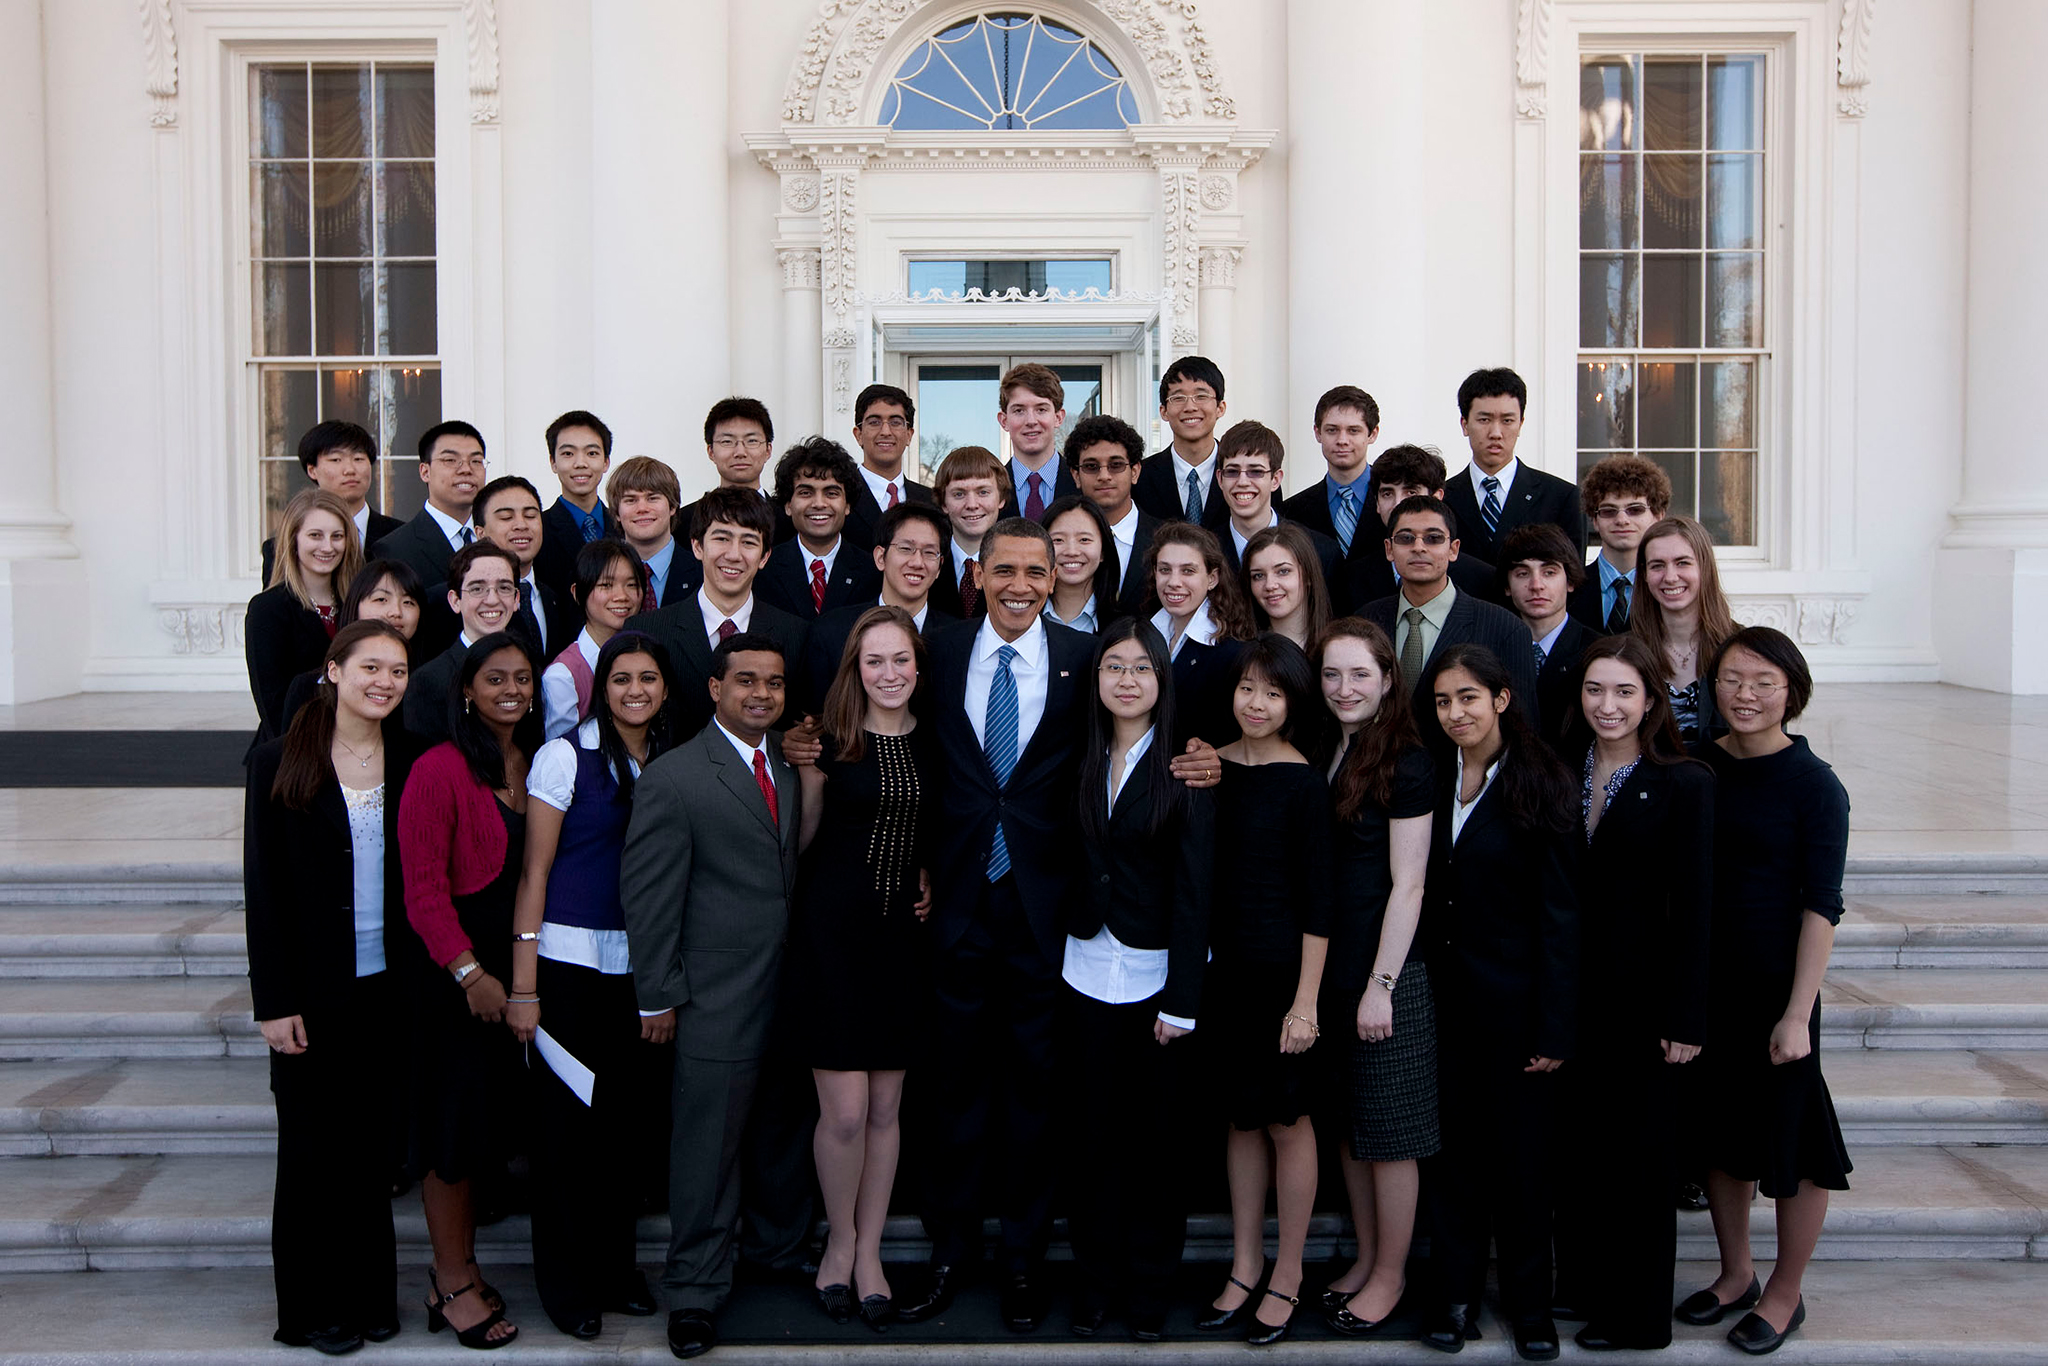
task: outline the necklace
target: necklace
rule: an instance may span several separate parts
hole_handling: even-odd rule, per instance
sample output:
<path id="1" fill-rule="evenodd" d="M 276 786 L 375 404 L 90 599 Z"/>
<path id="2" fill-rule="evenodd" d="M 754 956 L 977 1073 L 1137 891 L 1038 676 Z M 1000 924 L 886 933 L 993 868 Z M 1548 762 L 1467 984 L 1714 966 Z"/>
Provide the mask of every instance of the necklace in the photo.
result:
<path id="1" fill-rule="evenodd" d="M 375 757 L 381 752 L 381 746 L 373 746 L 371 752 L 367 757 L 360 754 L 337 735 L 334 741 L 350 754 L 358 759 L 361 766 L 366 769 Z"/>

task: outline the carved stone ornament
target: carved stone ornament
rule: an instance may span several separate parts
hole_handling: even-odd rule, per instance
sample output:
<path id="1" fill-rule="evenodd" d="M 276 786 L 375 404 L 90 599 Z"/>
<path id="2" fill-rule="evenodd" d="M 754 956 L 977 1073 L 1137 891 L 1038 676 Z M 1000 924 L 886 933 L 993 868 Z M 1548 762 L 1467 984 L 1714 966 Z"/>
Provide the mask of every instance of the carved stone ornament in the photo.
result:
<path id="1" fill-rule="evenodd" d="M 160 626 L 171 636 L 173 653 L 182 656 L 212 656 L 231 650 L 239 653 L 243 647 L 245 606 L 194 605 L 166 608 L 159 613 Z"/>
<path id="2" fill-rule="evenodd" d="M 787 179 L 784 188 L 784 205 L 793 212 L 806 213 L 816 207 L 819 197 L 819 186 L 816 179 L 808 176 L 797 176 Z"/>
<path id="3" fill-rule="evenodd" d="M 1164 229 L 1164 284 L 1170 300 L 1167 311 L 1174 322 L 1174 345 L 1194 345 L 1197 293 L 1200 269 L 1198 177 L 1194 171 L 1175 169 L 1161 173 Z"/>
<path id="4" fill-rule="evenodd" d="M 823 337 L 824 348 L 836 350 L 849 350 L 857 344 L 857 336 L 851 327 L 834 327 L 826 331 Z"/>
<path id="5" fill-rule="evenodd" d="M 821 282 L 821 255 L 817 247 L 783 248 L 776 253 L 783 272 L 783 288 L 788 289 L 819 289 Z"/>
<path id="6" fill-rule="evenodd" d="M 1877 0 L 1844 0 L 1837 47 L 1838 112 L 1846 117 L 1861 118 L 1868 113 L 1867 87 L 1870 79 L 1869 55 Z"/>
<path id="7" fill-rule="evenodd" d="M 1200 255 L 1200 283 L 1203 288 L 1235 288 L 1235 271 L 1244 254 L 1242 248 L 1232 246 L 1202 247 Z"/>
<path id="8" fill-rule="evenodd" d="M 1730 601 L 1731 614 L 1740 626 L 1764 626 L 1790 634 L 1797 609 L 1796 601 L 1789 597 L 1733 596 Z"/>
<path id="9" fill-rule="evenodd" d="M 1846 643 L 1846 634 L 1857 613 L 1858 605 L 1854 599 L 1803 597 L 1798 600 L 1797 640 L 1803 645 L 1842 645 Z"/>
<path id="10" fill-rule="evenodd" d="M 1549 40 L 1553 6 L 1551 0 L 1517 0 L 1515 52 L 1516 110 L 1519 118 L 1542 119 L 1547 115 Z"/>
<path id="11" fill-rule="evenodd" d="M 1201 185 L 1201 201 L 1204 208 L 1212 212 L 1220 212 L 1229 208 L 1235 197 L 1234 186 L 1228 177 L 1221 175 L 1209 175 L 1203 178 Z"/>
<path id="12" fill-rule="evenodd" d="M 857 172 L 834 170 L 821 175 L 820 219 L 821 239 L 821 279 L 826 306 L 842 323 L 851 315 L 854 293 L 858 285 L 856 194 Z"/>
<path id="13" fill-rule="evenodd" d="M 468 75 L 471 120 L 473 124 L 493 125 L 499 122 L 499 94 L 500 64 L 497 25 L 497 0 L 464 0 L 463 8 L 468 50 Z"/>
<path id="14" fill-rule="evenodd" d="M 851 409 L 853 358 L 847 351 L 842 351 L 833 357 L 832 370 L 832 391 L 834 412 L 844 412 Z"/>
<path id="15" fill-rule="evenodd" d="M 170 0 L 138 0 L 143 29 L 145 72 L 145 91 L 153 100 L 149 119 L 152 128 L 173 129 L 177 124 L 178 55 Z"/>

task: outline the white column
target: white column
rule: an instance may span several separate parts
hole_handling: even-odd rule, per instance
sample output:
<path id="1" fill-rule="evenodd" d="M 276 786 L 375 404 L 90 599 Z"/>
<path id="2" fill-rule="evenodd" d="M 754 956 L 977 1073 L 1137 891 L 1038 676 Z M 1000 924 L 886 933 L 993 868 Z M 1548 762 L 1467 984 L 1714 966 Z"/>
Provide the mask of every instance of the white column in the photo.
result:
<path id="1" fill-rule="evenodd" d="M 616 430 L 621 454 L 652 454 L 676 465 L 686 493 L 714 482 L 698 438 L 702 414 L 730 387 L 728 137 L 728 5 L 722 0 L 680 5 L 658 0 L 610 0 L 590 7 L 592 90 L 591 144 L 593 200 L 600 218 L 592 267 L 594 405 Z"/>
<path id="2" fill-rule="evenodd" d="M 820 250 L 812 245 L 778 249 L 778 257 L 783 273 L 783 353 L 782 382 L 776 412 L 778 423 L 793 438 L 823 431 L 820 358 L 821 308 Z M 845 444 L 850 438 L 848 432 L 834 430 L 824 433 Z"/>
<path id="3" fill-rule="evenodd" d="M 56 447 L 52 397 L 52 322 L 47 225 L 43 43 L 39 0 L 0 0 L 0 126 L 11 130 L 0 142 L 0 241 L 8 245 L 0 255 L 0 410 L 9 414 L 9 439 L 0 445 L 0 704 L 8 705 L 76 691 L 87 642 L 78 625 L 82 610 L 83 566 L 66 536 L 71 522 L 57 510 Z"/>
<path id="4" fill-rule="evenodd" d="M 1972 13 L 1966 397 L 1961 499 L 1936 564 L 1934 630 L 1944 680 L 2011 692 L 2048 693 L 2048 540 L 2048 468 L 2020 413 L 2038 389 L 2039 321 L 2048 311 L 2048 260 L 2040 251 L 2038 225 L 2048 217 L 2048 181 L 2024 170 L 2039 163 L 2035 130 L 2048 123 L 2048 91 L 2035 70 L 2037 55 L 2048 48 L 2048 7 L 2035 0 L 1976 0 Z"/>
<path id="5" fill-rule="evenodd" d="M 1320 456 L 1312 437 L 1314 399 L 1336 384 L 1356 384 L 1374 395 L 1382 410 L 1387 442 L 1401 441 L 1454 400 L 1429 384 L 1425 361 L 1427 236 L 1421 207 L 1432 196 L 1425 153 L 1426 112 L 1434 100 L 1428 75 L 1439 56 L 1426 50 L 1425 0 L 1287 0 L 1289 383 L 1285 421 L 1274 421 L 1291 451 L 1289 485 L 1298 487 L 1321 474 Z"/>
<path id="6" fill-rule="evenodd" d="M 1236 245 L 1203 246 L 1200 251 L 1199 323 L 1204 353 L 1229 377 L 1233 372 L 1233 358 L 1235 271 L 1244 251 Z"/>

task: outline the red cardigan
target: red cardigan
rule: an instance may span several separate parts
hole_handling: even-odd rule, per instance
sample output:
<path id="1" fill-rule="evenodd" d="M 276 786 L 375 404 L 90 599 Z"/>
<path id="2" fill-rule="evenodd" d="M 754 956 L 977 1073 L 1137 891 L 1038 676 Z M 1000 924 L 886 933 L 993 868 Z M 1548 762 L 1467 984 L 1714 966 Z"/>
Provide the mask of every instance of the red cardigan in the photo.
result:
<path id="1" fill-rule="evenodd" d="M 445 967 L 474 946 L 461 927 L 452 897 L 478 891 L 489 885 L 504 868 L 508 840 L 494 794 L 477 782 L 453 742 L 442 742 L 414 763 L 400 799 L 398 831 L 405 887 L 406 915 L 434 962 Z"/>

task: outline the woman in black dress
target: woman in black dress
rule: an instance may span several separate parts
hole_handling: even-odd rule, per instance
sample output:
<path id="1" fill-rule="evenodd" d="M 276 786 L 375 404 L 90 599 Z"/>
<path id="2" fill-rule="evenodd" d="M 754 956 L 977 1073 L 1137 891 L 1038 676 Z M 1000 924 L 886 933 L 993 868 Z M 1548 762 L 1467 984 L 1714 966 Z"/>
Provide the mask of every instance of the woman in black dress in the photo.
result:
<path id="1" fill-rule="evenodd" d="M 1676 1253 L 1676 1212 L 1669 1193 L 1677 1174 L 1679 1069 L 1699 1055 L 1706 1034 L 1708 945 L 1713 887 L 1713 778 L 1707 767 L 1684 756 L 1654 655 L 1637 637 L 1624 634 L 1596 640 L 1583 656 L 1577 718 L 1563 751 L 1579 758 L 1584 856 L 1578 882 L 1582 933 L 1582 988 L 1578 1056 L 1562 1073 L 1566 1117 L 1555 1211 L 1558 1302 L 1588 1322 L 1575 1340 L 1587 1350 L 1656 1349 L 1669 1345 Z"/>
<path id="2" fill-rule="evenodd" d="M 813 1147 L 830 1230 L 815 1282 L 824 1308 L 840 1323 L 857 1316 L 879 1332 L 893 1316 L 892 1291 L 881 1261 L 881 1243 L 900 1150 L 899 1112 L 905 1074 L 920 1048 L 926 955 L 922 923 L 930 908 L 923 825 L 936 815 L 929 808 L 935 755 L 917 718 L 926 659 L 924 642 L 908 612 L 884 605 L 865 612 L 853 628 L 822 710 L 824 751 L 814 764 L 801 765 L 803 862 L 792 926 L 796 998 L 806 1013 L 804 1035 L 821 1106 Z"/>
<path id="3" fill-rule="evenodd" d="M 1820 990 L 1840 915 L 1849 818 L 1848 795 L 1830 767 L 1783 727 L 1800 714 L 1812 695 L 1812 674 L 1795 644 L 1776 630 L 1751 626 L 1728 639 L 1709 673 L 1728 734 L 1695 750 L 1715 772 L 1714 901 L 1710 974 L 1716 986 L 1708 1019 L 1700 1092 L 1708 1108 L 1701 1126 L 1709 1196 L 1721 1264 L 1719 1278 L 1678 1306 L 1678 1319 L 1695 1324 L 1717 1323 L 1731 1307 L 1751 1310 L 1728 1334 L 1732 1343 L 1753 1355 L 1771 1351 L 1805 1320 L 1801 1281 L 1821 1234 L 1830 1191 L 1848 1189 L 1849 1160 L 1819 1060 Z M 1749 1240 L 1749 1205 L 1756 1191 L 1776 1201 L 1777 1254 L 1768 1288 L 1757 1286 Z"/>
<path id="4" fill-rule="evenodd" d="M 389 1182 L 396 1160 L 402 1100 L 392 1086 L 402 1057 L 393 1024 L 400 996 L 393 983 L 406 936 L 396 830 L 398 798 L 415 751 L 395 716 L 407 679 L 406 641 L 383 622 L 343 627 L 327 653 L 327 683 L 281 739 L 265 742 L 251 756 L 244 840 L 247 937 L 252 1005 L 271 1053 L 271 1085 L 279 1118 L 272 1240 L 280 1342 L 335 1355 L 396 1334 L 396 1260 Z"/>
<path id="5" fill-rule="evenodd" d="M 407 916 L 425 951 L 414 954 L 411 1169 L 420 1181 L 434 1264 L 430 1271 L 429 1329 L 453 1326 L 465 1347 L 493 1349 L 517 1335 L 475 1261 L 473 1180 L 502 1174 L 524 1089 L 523 1051 L 503 1022 L 511 971 L 514 903 L 523 857 L 528 767 L 542 735 L 535 702 L 538 667 L 524 636 L 498 631 L 475 642 L 464 657 L 450 707 L 452 739 L 433 747 L 415 763 L 401 802 L 399 832 L 405 875 Z"/>
<path id="6" fill-rule="evenodd" d="M 295 677 L 321 667 L 328 645 L 339 627 L 339 608 L 344 593 L 364 561 L 352 518 L 338 498 L 317 488 L 301 492 L 287 504 L 279 530 L 271 584 L 249 601 L 245 619 L 245 654 L 252 695 L 260 715 L 256 743 L 283 735 L 291 720 L 285 700 Z"/>
<path id="7" fill-rule="evenodd" d="M 1440 1149 L 1434 1004 L 1417 936 L 1436 795 L 1433 763 L 1419 739 L 1391 640 L 1380 627 L 1350 616 L 1331 623 L 1321 637 L 1318 662 L 1323 699 L 1339 727 L 1328 764 L 1335 820 L 1334 898 L 1321 1015 L 1332 1031 L 1323 1067 L 1358 1246 L 1356 1262 L 1323 1293 L 1332 1328 L 1348 1335 L 1369 1335 L 1392 1313 L 1402 1298 L 1419 1194 L 1419 1162 Z"/>
<path id="8" fill-rule="evenodd" d="M 1224 776 L 1217 790 L 1217 840 L 1211 964 L 1203 998 L 1209 1084 L 1222 1098 L 1229 1124 L 1227 1154 L 1233 1230 L 1233 1264 L 1227 1284 L 1196 1327 L 1221 1332 L 1251 1314 L 1247 1341 L 1262 1346 L 1286 1337 L 1302 1279 L 1302 1257 L 1318 1180 L 1318 1157 L 1312 1120 L 1313 1071 L 1308 1052 L 1319 1036 L 1318 999 L 1329 930 L 1331 889 L 1328 788 L 1293 741 L 1312 737 L 1322 715 L 1313 668 L 1300 648 L 1283 636 L 1265 632 L 1246 646 L 1240 658 L 1233 704 L 1241 735 L 1219 751 Z M 1263 1230 L 1268 1187 L 1277 1190 L 1278 1246 L 1270 1277 L 1264 1279 Z M 1269 1317 L 1269 1301 L 1282 1308 L 1278 1318 Z"/>

